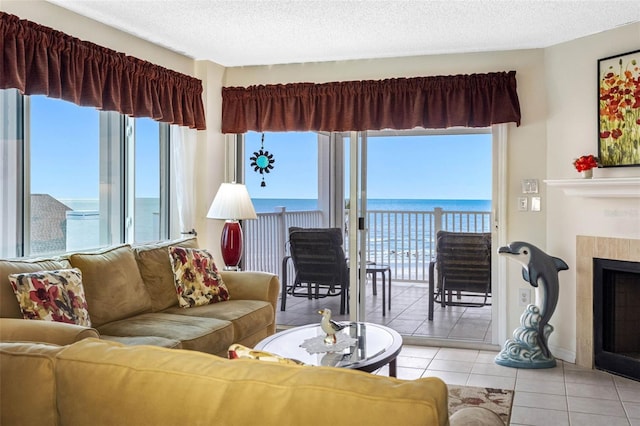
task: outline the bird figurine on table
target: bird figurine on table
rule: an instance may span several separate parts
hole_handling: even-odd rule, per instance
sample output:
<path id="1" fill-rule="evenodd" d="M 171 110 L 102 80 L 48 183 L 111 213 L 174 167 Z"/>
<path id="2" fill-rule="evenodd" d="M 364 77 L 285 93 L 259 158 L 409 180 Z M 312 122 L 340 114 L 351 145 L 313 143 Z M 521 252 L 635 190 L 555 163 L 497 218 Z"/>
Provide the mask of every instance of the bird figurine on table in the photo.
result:
<path id="1" fill-rule="evenodd" d="M 317 312 L 322 315 L 321 328 L 326 334 L 324 341 L 327 344 L 336 344 L 337 340 L 336 333 L 343 329 L 348 325 L 344 324 L 341 324 L 331 319 L 331 309 L 326 308 Z"/>

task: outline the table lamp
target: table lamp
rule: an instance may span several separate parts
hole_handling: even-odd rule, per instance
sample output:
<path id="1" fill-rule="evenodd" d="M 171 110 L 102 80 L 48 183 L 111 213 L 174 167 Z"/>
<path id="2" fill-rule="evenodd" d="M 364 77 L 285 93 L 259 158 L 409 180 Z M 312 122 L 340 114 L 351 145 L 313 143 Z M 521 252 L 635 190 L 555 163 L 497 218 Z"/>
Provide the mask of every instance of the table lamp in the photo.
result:
<path id="1" fill-rule="evenodd" d="M 221 251 L 226 270 L 238 270 L 239 265 L 243 250 L 243 235 L 241 226 L 238 220 L 251 219 L 258 219 L 245 185 L 233 182 L 231 183 L 222 183 L 217 192 L 207 214 L 207 218 L 218 219 L 225 219 L 225 224 L 222 231 L 221 240 Z"/>

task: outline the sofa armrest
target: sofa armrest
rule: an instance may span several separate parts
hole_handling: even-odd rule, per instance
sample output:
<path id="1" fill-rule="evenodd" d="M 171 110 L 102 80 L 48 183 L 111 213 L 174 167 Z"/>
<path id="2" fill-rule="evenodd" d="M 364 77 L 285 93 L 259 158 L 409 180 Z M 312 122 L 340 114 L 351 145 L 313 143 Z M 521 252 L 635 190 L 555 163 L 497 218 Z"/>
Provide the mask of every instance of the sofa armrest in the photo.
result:
<path id="1" fill-rule="evenodd" d="M 50 343 L 58 345 L 67 345 L 83 339 L 89 337 L 99 338 L 99 332 L 93 328 L 72 324 L 57 322 L 38 320 L 30 320 L 10 318 L 0 318 L 0 341 L 40 342 L 45 343 Z"/>
<path id="2" fill-rule="evenodd" d="M 231 299 L 238 300 L 261 300 L 266 301 L 272 304 L 275 310 L 280 288 L 280 284 L 278 276 L 272 273 L 253 271 L 220 271 L 220 274 L 229 291 Z"/>

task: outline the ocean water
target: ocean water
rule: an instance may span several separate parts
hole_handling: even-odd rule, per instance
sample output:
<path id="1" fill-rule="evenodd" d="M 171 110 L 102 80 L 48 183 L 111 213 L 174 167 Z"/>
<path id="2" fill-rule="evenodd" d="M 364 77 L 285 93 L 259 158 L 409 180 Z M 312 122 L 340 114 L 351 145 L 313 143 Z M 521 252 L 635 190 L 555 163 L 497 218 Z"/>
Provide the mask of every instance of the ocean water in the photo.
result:
<path id="1" fill-rule="evenodd" d="M 491 200 L 465 200 L 443 199 L 370 199 L 367 202 L 367 207 L 369 211 L 385 210 L 396 211 L 433 211 L 437 206 L 446 211 L 480 211 L 489 212 L 491 209 Z M 285 206 L 287 211 L 301 211 L 318 210 L 317 199 L 266 199 L 252 198 L 256 212 L 261 213 L 267 213 L 272 212 L 278 207 Z"/>
<path id="2" fill-rule="evenodd" d="M 446 211 L 491 211 L 491 200 L 467 200 L 445 199 L 368 199 L 367 206 L 369 211 L 387 210 L 392 211 L 433 211 L 437 206 Z M 269 213 L 274 212 L 276 208 L 285 207 L 287 211 L 303 211 L 318 210 L 317 199 L 292 199 L 288 198 L 274 199 L 253 198 L 252 202 L 257 213 Z M 150 218 L 159 211 L 159 198 L 137 198 L 136 203 L 136 216 L 141 219 Z M 61 201 L 73 210 L 82 211 L 97 211 L 99 207 L 99 201 L 94 199 L 61 199 Z M 143 219 L 140 223 L 148 223 L 149 221 Z"/>
<path id="3" fill-rule="evenodd" d="M 159 230 L 159 213 L 160 205 L 159 198 L 135 198 L 135 242 L 141 242 L 156 241 L 160 239 Z M 93 247 L 99 243 L 99 216 L 89 216 L 83 217 L 68 217 L 68 233 L 75 233 L 75 235 L 67 235 L 68 246 L 74 249 L 89 247 Z M 79 212 L 99 212 L 99 200 L 95 199 L 60 199 L 60 201 L 73 210 Z M 74 220 L 86 222 L 81 227 L 75 226 Z"/>
<path id="4" fill-rule="evenodd" d="M 487 215 L 450 214 L 447 218 L 446 212 L 491 212 L 491 200 L 473 200 L 433 199 L 429 200 L 411 199 L 368 199 L 369 227 L 368 248 L 370 259 L 380 263 L 406 264 L 409 268 L 417 262 L 425 262 L 431 257 L 434 246 L 434 230 L 433 215 L 421 215 L 419 212 L 433 212 L 435 208 L 441 208 L 445 213 L 442 222 L 443 229 L 455 231 L 487 232 L 490 228 L 490 222 Z M 155 198 L 141 198 L 136 200 L 136 233 L 135 238 L 137 242 L 154 241 L 159 239 L 158 226 L 159 199 Z M 99 230 L 99 215 L 90 215 L 68 223 L 68 245 L 73 249 L 96 246 Z M 252 199 L 257 213 L 270 213 L 284 206 L 288 212 L 318 210 L 316 199 Z M 68 200 L 60 200 L 75 211 L 98 212 L 99 206 L 98 200 Z M 392 212 L 405 212 L 398 215 Z M 414 215 L 406 212 L 418 212 Z"/>
<path id="5" fill-rule="evenodd" d="M 435 251 L 435 235 L 438 224 L 445 230 L 460 232 L 489 232 L 491 225 L 490 215 L 491 209 L 491 200 L 421 199 L 369 199 L 367 202 L 368 216 L 367 226 L 368 236 L 366 245 L 367 259 L 380 264 L 390 264 L 405 279 L 425 280 L 429 262 Z M 317 199 L 253 199 L 255 210 L 260 213 L 270 213 L 285 207 L 287 212 L 317 210 Z M 438 220 L 433 212 L 437 208 L 441 208 L 444 214 Z M 296 223 L 289 223 L 288 226 L 306 226 Z M 349 240 L 345 239 L 345 248 Z M 345 230 L 347 226 L 345 217 Z"/>

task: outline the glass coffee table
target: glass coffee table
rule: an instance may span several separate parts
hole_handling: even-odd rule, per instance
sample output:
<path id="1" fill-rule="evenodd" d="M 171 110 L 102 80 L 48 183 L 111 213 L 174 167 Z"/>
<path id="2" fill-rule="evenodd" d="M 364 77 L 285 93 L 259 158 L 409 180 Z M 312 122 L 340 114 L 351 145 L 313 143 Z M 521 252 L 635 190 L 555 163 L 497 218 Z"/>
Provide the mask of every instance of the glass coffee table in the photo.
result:
<path id="1" fill-rule="evenodd" d="M 325 335 L 318 324 L 312 324 L 284 330 L 264 339 L 255 346 L 256 350 L 267 351 L 281 356 L 298 360 L 306 364 L 318 366 L 328 366 L 355 369 L 367 372 L 372 372 L 389 363 L 389 374 L 392 378 L 397 376 L 397 370 L 396 359 L 402 348 L 402 337 L 396 331 L 381 325 L 363 322 L 353 322 L 339 332 L 356 339 L 355 343 L 343 350 L 335 352 L 309 353 L 306 349 L 300 346 L 305 340 Z"/>

